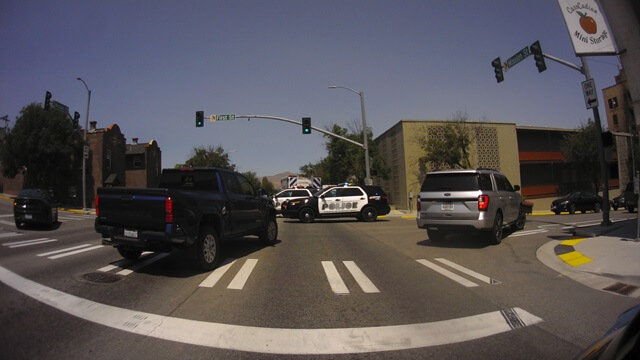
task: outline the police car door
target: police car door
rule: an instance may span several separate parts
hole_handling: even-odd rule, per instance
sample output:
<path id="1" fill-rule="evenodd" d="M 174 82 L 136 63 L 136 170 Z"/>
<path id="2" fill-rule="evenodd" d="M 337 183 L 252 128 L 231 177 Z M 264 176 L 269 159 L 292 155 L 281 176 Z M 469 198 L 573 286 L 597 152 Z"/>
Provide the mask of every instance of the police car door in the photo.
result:
<path id="1" fill-rule="evenodd" d="M 340 204 L 340 200 L 338 197 L 338 188 L 333 188 L 320 195 L 318 202 L 318 210 L 320 214 L 327 214 L 336 213 L 337 204 Z"/>
<path id="2" fill-rule="evenodd" d="M 358 187 L 347 187 L 338 189 L 338 194 L 341 200 L 341 210 L 338 212 L 349 213 L 356 213 L 360 212 L 363 207 L 368 204 L 368 199 L 366 194 Z"/>

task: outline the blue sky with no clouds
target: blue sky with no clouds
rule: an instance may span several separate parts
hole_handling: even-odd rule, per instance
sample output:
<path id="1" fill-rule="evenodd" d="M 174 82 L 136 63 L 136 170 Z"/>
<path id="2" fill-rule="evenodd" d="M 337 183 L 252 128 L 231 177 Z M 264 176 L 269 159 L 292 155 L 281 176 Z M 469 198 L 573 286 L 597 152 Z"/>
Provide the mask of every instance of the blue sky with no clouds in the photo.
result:
<path id="1" fill-rule="evenodd" d="M 364 91 L 367 121 L 376 137 L 402 119 L 445 120 L 459 111 L 468 113 L 470 120 L 508 122 L 523 125 L 575 128 L 593 115 L 585 108 L 581 85 L 583 74 L 547 60 L 547 71 L 539 74 L 531 56 L 505 73 L 505 81 L 497 85 L 490 62 L 499 55 L 503 61 L 538 39 L 544 52 L 579 65 L 556 0 L 475 1 L 471 0 L 393 1 L 76 1 L 7 0 L 0 3 L 0 116 L 9 115 L 12 127 L 21 108 L 32 102 L 43 102 L 45 90 L 52 91 L 54 99 L 81 113 L 83 125 L 88 91 L 76 78 L 81 76 L 92 90 L 90 116 L 101 128 L 117 122 L 128 141 L 137 136 L 144 143 L 154 138 L 162 148 L 163 168 L 186 161 L 195 145 L 222 145 L 240 171 L 255 171 L 260 177 L 297 169 L 308 162 L 317 162 L 326 155 L 322 134 L 301 135 L 301 128 L 288 123 L 259 119 L 209 123 L 202 129 L 194 126 L 194 111 L 203 109 L 206 114 L 258 114 L 299 120 L 311 116 L 313 127 L 326 128 L 336 123 L 344 127 L 361 119 L 359 97 L 349 91 L 327 87 L 337 85 Z M 588 59 L 602 105 L 601 88 L 613 85 L 619 63 L 616 57 L 596 57 Z"/>

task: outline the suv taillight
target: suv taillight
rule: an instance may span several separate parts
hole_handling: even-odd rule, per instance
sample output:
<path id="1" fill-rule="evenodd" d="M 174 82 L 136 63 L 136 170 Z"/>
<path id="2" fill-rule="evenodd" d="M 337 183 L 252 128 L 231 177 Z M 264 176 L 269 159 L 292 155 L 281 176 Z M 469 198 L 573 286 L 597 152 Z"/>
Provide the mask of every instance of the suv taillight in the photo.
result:
<path id="1" fill-rule="evenodd" d="M 169 197 L 165 199 L 165 221 L 168 225 L 169 224 L 173 223 L 173 200 Z"/>
<path id="2" fill-rule="evenodd" d="M 417 198 L 416 211 L 419 212 L 421 211 L 421 199 L 419 195 Z"/>
<path id="3" fill-rule="evenodd" d="M 489 196 L 487 195 L 480 195 L 478 198 L 478 210 L 481 211 L 485 211 L 488 209 L 489 203 Z"/>

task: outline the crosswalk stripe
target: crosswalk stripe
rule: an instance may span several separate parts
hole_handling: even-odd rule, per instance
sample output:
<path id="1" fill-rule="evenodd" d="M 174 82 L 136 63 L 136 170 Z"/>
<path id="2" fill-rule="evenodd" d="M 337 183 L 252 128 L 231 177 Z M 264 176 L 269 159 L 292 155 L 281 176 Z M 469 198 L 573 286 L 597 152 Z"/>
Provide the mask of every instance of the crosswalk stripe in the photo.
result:
<path id="1" fill-rule="evenodd" d="M 467 287 L 477 287 L 477 284 L 466 279 L 450 271 L 439 266 L 424 259 L 415 260 L 425 266 L 441 274 L 442 275 Z"/>
<path id="2" fill-rule="evenodd" d="M 34 241 L 26 243 L 11 245 L 7 247 L 11 248 L 16 248 L 29 246 L 42 244 L 51 242 L 55 242 L 59 240 L 55 239 L 50 239 L 44 238 L 46 239 L 41 239 L 38 241 Z M 8 245 L 6 244 L 2 244 L 6 246 Z"/>
<path id="3" fill-rule="evenodd" d="M 343 263 L 347 268 L 358 284 L 365 293 L 379 293 L 379 290 L 371 281 L 361 270 L 355 263 L 354 261 L 343 261 Z"/>
<path id="4" fill-rule="evenodd" d="M 130 274 L 141 269 L 142 268 L 163 258 L 169 255 L 169 253 L 160 253 L 159 255 L 153 256 L 142 262 L 138 263 L 135 265 L 127 269 L 124 269 L 116 274 L 121 275 L 125 276 Z"/>
<path id="5" fill-rule="evenodd" d="M 446 265 L 463 273 L 473 277 L 479 280 L 491 285 L 500 284 L 499 281 L 481 274 L 462 266 L 443 258 L 436 258 L 435 260 L 440 262 Z"/>
<path id="6" fill-rule="evenodd" d="M 81 249 L 65 253 L 62 253 L 57 255 L 49 256 L 48 259 L 52 259 L 52 260 L 81 253 L 101 248 L 105 245 L 98 245 L 96 246 L 90 247 L 86 248 L 86 247 Z"/>
<path id="7" fill-rule="evenodd" d="M 247 259 L 246 261 L 240 270 L 236 275 L 227 288 L 229 289 L 242 290 L 251 273 L 254 269 L 257 264 L 258 260 L 256 259 Z"/>
<path id="8" fill-rule="evenodd" d="M 13 232 L 7 232 L 9 233 L 4 233 L 0 234 L 0 238 L 5 238 L 19 236 L 25 235 L 24 234 Z"/>
<path id="9" fill-rule="evenodd" d="M 340 276 L 335 266 L 332 261 L 322 261 L 322 265 L 332 290 L 336 294 L 349 294 L 349 291 L 344 282 Z"/>
<path id="10" fill-rule="evenodd" d="M 79 249 L 91 246 L 90 244 L 84 244 L 82 245 L 81 245 L 69 248 L 57 250 L 45 253 L 37 254 L 37 256 L 42 257 L 43 257 L 55 254 L 62 253 L 69 251 L 76 250 L 74 249 Z"/>
<path id="11" fill-rule="evenodd" d="M 41 238 L 37 239 L 33 239 L 21 241 L 5 243 L 3 243 L 3 246 L 10 246 L 20 244 L 30 243 L 34 242 L 38 242 L 43 240 L 47 240 L 49 238 Z"/>
<path id="12" fill-rule="evenodd" d="M 206 287 L 210 288 L 214 286 L 222 277 L 229 269 L 235 262 L 235 259 L 226 259 L 224 263 L 219 267 L 214 270 L 206 279 L 199 284 L 199 287 Z"/>
<path id="13" fill-rule="evenodd" d="M 99 269 L 97 269 L 97 271 L 102 272 L 108 272 L 115 269 L 120 268 L 125 268 L 131 264 L 135 263 L 137 261 L 133 259 L 121 259 Z M 143 251 L 139 259 L 143 260 L 147 258 L 150 254 L 154 253 L 150 251 Z"/>
<path id="14" fill-rule="evenodd" d="M 0 220 L 0 223 L 3 224 L 8 225 L 15 226 L 15 222 L 12 222 L 4 220 Z"/>

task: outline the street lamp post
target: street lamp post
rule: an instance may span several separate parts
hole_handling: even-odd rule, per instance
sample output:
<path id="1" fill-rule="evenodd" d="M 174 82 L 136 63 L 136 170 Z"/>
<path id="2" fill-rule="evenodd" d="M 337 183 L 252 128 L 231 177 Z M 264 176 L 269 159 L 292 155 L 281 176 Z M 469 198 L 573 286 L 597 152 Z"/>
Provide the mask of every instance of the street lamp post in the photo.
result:
<path id="1" fill-rule="evenodd" d="M 372 185 L 372 180 L 370 174 L 369 153 L 367 135 L 367 130 L 365 110 L 364 99 L 364 92 L 362 91 L 359 92 L 353 89 L 347 87 L 339 86 L 329 86 L 330 89 L 334 89 L 339 88 L 343 89 L 348 90 L 360 96 L 362 118 L 363 130 L 363 142 L 365 154 L 365 185 Z"/>
<path id="2" fill-rule="evenodd" d="M 88 124 L 89 114 L 91 95 L 91 91 L 87 85 L 85 81 L 79 77 L 76 79 L 83 83 L 85 87 L 88 92 L 88 96 L 87 107 L 85 118 L 85 124 L 83 138 L 83 151 L 82 174 L 82 200 L 83 212 L 87 210 L 86 203 L 87 205 L 86 198 L 86 163 L 88 152 L 86 151 L 87 143 L 87 138 Z"/>

